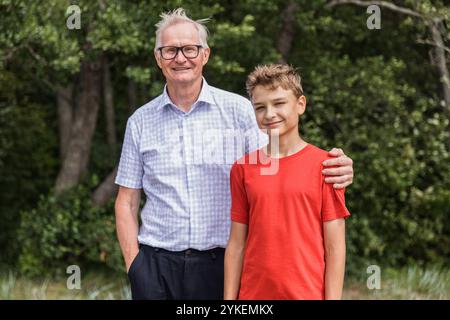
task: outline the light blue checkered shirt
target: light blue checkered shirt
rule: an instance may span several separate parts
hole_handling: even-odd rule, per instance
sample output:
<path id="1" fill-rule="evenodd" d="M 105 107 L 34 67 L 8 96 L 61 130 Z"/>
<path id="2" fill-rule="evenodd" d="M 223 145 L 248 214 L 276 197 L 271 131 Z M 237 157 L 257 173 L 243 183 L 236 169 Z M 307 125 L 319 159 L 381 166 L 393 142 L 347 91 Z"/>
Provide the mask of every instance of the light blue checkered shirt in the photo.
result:
<path id="1" fill-rule="evenodd" d="M 146 195 L 146 202 L 141 212 L 141 225 L 138 238 L 139 243 L 174 251 L 179 251 L 191 248 L 201 250 L 206 250 L 216 247 L 225 247 L 229 236 L 231 200 L 229 181 L 229 175 L 233 162 L 240 158 L 245 154 L 260 148 L 268 143 L 267 135 L 263 134 L 258 128 L 250 101 L 239 95 L 209 86 L 203 78 L 202 90 L 198 98 L 189 111 L 185 113 L 175 106 L 168 95 L 165 87 L 163 94 L 141 107 L 128 119 L 120 161 L 115 183 L 128 188 L 143 188 Z"/>

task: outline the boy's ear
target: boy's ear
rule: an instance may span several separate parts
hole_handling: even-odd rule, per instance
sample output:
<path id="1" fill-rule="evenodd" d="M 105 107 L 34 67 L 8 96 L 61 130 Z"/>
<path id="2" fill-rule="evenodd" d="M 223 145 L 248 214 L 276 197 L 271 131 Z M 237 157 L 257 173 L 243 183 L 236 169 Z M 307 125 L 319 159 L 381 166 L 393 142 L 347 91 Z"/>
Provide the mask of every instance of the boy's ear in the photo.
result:
<path id="1" fill-rule="evenodd" d="M 306 97 L 303 95 L 297 99 L 297 107 L 298 115 L 302 116 L 306 109 Z"/>

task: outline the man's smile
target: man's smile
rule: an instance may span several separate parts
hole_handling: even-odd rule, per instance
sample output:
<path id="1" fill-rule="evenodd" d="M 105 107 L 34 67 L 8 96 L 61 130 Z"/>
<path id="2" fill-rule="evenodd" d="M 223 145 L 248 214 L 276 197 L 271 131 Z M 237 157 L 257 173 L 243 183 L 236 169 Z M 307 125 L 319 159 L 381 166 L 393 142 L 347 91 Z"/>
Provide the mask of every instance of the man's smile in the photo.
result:
<path id="1" fill-rule="evenodd" d="M 186 67 L 174 67 L 176 68 L 172 68 L 172 70 L 176 71 L 176 72 L 189 70 L 192 68 Z"/>

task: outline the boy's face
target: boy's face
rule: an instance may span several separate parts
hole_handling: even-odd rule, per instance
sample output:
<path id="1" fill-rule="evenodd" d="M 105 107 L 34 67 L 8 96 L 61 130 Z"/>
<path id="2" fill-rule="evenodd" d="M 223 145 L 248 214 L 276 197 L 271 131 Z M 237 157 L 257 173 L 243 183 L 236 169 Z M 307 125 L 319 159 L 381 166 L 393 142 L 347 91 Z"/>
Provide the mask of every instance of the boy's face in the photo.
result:
<path id="1" fill-rule="evenodd" d="M 252 95 L 252 103 L 255 111 L 256 119 L 260 129 L 267 129 L 269 135 L 273 133 L 272 129 L 277 129 L 279 136 L 292 132 L 296 132 L 298 135 L 298 117 L 304 113 L 306 105 L 306 99 L 303 95 L 297 99 L 292 90 L 286 90 L 279 86 L 275 90 L 259 85 L 254 88 Z"/>

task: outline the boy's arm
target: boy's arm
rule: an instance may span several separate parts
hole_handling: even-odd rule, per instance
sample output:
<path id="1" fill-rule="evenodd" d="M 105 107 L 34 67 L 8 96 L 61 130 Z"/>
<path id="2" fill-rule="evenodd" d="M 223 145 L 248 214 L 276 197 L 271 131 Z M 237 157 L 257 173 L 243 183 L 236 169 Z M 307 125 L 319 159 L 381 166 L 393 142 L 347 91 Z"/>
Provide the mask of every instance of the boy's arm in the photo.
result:
<path id="1" fill-rule="evenodd" d="M 323 222 L 324 234 L 325 258 L 325 300 L 337 300 L 342 298 L 342 294 L 344 278 L 345 268 L 346 247 L 345 242 L 345 219 L 342 218 L 334 220 Z"/>
<path id="2" fill-rule="evenodd" d="M 248 226 L 244 224 L 232 221 L 231 227 L 230 236 L 225 253 L 224 270 L 224 300 L 237 300 L 239 290 L 244 256 Z"/>

